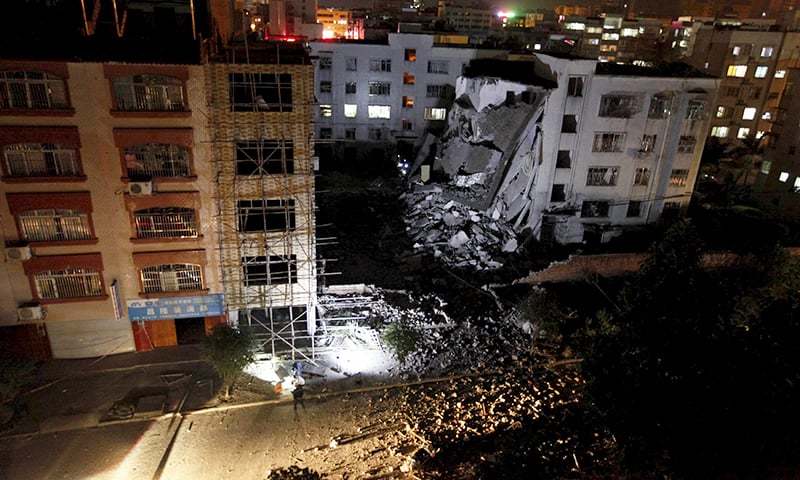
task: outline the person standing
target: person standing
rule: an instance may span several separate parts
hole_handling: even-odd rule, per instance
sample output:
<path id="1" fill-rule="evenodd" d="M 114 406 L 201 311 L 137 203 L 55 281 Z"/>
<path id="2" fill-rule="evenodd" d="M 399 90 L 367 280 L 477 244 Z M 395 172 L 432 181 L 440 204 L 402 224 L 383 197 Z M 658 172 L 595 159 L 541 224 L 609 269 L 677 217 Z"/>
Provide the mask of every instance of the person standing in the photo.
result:
<path id="1" fill-rule="evenodd" d="M 293 387 L 292 393 L 294 402 L 293 402 L 295 414 L 297 412 L 297 408 L 298 404 L 305 410 L 304 399 L 304 390 L 305 382 L 304 378 L 300 375 L 294 376 L 292 381 Z"/>

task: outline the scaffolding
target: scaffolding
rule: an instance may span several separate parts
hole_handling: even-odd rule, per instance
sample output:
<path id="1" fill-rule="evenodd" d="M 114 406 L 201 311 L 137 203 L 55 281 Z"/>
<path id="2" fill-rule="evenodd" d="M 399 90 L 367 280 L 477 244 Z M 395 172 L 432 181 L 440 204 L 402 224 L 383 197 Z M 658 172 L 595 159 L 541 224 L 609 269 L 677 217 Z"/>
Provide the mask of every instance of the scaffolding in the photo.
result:
<path id="1" fill-rule="evenodd" d="M 258 357 L 262 359 L 284 359 L 314 361 L 316 324 L 317 280 L 314 161 L 313 157 L 314 69 L 302 46 L 263 42 L 256 48 L 230 49 L 220 61 L 206 63 L 211 156 L 215 178 L 216 220 L 222 281 L 227 308 L 240 327 L 251 330 L 259 346 Z"/>

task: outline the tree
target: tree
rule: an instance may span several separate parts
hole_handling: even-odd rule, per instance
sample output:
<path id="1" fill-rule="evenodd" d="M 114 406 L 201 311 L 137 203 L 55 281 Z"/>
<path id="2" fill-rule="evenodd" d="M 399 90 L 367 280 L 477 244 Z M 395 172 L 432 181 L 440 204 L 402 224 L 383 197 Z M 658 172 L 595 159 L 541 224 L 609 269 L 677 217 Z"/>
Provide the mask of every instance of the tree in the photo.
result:
<path id="1" fill-rule="evenodd" d="M 420 333 L 409 325 L 402 324 L 399 322 L 394 322 L 387 327 L 383 333 L 383 340 L 394 352 L 401 364 L 404 363 L 408 356 L 417 350 L 418 343 L 420 339 Z"/>
<path id="2" fill-rule="evenodd" d="M 28 360 L 7 355 L 2 355 L 0 358 L 0 425 L 4 424 L 13 418 L 14 410 L 13 404 L 22 389 L 33 380 L 36 368 L 35 363 Z"/>
<path id="3" fill-rule="evenodd" d="M 238 377 L 247 366 L 255 361 L 254 346 L 252 338 L 248 332 L 225 325 L 219 325 L 205 339 L 204 348 L 206 357 L 222 379 L 224 392 L 223 399 L 228 400 L 230 396 L 231 388 Z"/>

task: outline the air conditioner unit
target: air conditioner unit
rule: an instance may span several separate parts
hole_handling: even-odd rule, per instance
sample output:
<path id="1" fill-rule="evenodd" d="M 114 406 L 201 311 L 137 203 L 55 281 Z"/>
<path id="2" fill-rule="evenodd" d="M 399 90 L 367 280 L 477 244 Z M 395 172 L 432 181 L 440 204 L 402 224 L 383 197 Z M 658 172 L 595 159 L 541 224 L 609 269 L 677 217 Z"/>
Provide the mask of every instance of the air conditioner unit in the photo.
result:
<path id="1" fill-rule="evenodd" d="M 152 182 L 148 181 L 146 182 L 133 182 L 129 183 L 128 188 L 128 193 L 131 195 L 137 196 L 152 195 L 153 191 L 153 187 Z"/>
<path id="2" fill-rule="evenodd" d="M 9 261 L 24 261 L 30 259 L 32 255 L 31 252 L 30 246 L 26 245 L 20 246 L 6 247 L 6 255 Z"/>
<path id="3" fill-rule="evenodd" d="M 38 304 L 27 304 L 29 305 L 20 306 L 17 310 L 18 322 L 30 322 L 42 320 L 44 317 L 44 312 L 42 306 Z"/>

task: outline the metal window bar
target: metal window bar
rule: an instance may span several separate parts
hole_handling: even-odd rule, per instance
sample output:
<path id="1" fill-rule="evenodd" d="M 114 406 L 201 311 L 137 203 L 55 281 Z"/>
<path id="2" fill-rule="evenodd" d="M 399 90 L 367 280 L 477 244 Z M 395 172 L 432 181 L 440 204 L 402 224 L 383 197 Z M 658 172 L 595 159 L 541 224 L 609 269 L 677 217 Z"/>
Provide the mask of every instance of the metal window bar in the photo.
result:
<path id="1" fill-rule="evenodd" d="M 194 210 L 187 208 L 153 208 L 134 212 L 134 219 L 136 234 L 136 238 L 142 239 L 157 238 L 193 238 L 198 236 L 197 224 Z"/>
<path id="2" fill-rule="evenodd" d="M 188 149 L 180 145 L 164 144 L 142 144 L 125 149 L 125 158 L 128 177 L 133 178 L 172 177 L 186 177 L 190 175 Z"/>
<path id="3" fill-rule="evenodd" d="M 680 153 L 691 153 L 695 150 L 696 144 L 696 138 L 692 136 L 681 136 L 679 140 L 678 151 Z"/>
<path id="4" fill-rule="evenodd" d="M 138 75 L 130 77 L 122 77 L 113 81 L 114 90 L 116 101 L 116 109 L 124 111 L 181 111 L 186 110 L 182 82 L 177 79 L 165 76 L 153 75 Z"/>
<path id="5" fill-rule="evenodd" d="M 2 149 L 8 175 L 14 177 L 26 177 L 45 176 L 60 177 L 79 176 L 81 173 L 76 150 L 56 144 L 41 144 L 37 143 L 29 144 L 9 144 Z"/>
<path id="6" fill-rule="evenodd" d="M 292 101 L 292 74 L 254 73 L 229 73 L 230 102 L 232 111 L 237 112 L 275 111 L 284 112 L 292 112 L 293 108 Z"/>
<path id="7" fill-rule="evenodd" d="M 34 274 L 34 280 L 37 290 L 39 298 L 46 299 L 79 298 L 84 297 L 93 297 L 102 295 L 102 284 L 99 272 L 85 269 L 75 268 L 56 271 L 47 271 L 39 272 Z"/>
<path id="8" fill-rule="evenodd" d="M 61 79 L 48 73 L 36 72 L 13 71 L 11 72 L 0 72 L 0 108 L 49 109 L 67 108 L 65 82 Z"/>
<path id="9" fill-rule="evenodd" d="M 616 185 L 619 171 L 615 166 L 614 168 L 589 168 L 587 175 L 587 186 L 612 186 Z"/>
<path id="10" fill-rule="evenodd" d="M 47 209 L 24 212 L 17 217 L 23 238 L 29 241 L 58 241 L 91 239 L 92 235 L 88 215 L 74 210 L 64 210 Z"/>
<path id="11" fill-rule="evenodd" d="M 254 140 L 252 141 L 240 141 L 236 143 L 236 150 L 235 154 L 237 163 L 236 174 L 248 176 L 261 176 L 275 174 L 281 174 L 286 175 L 294 173 L 294 149 L 292 140 Z"/>
<path id="12" fill-rule="evenodd" d="M 200 265 L 192 264 L 164 264 L 142 268 L 141 273 L 142 285 L 145 293 L 150 293 L 184 291 L 201 290 L 203 285 Z"/>
<path id="13" fill-rule="evenodd" d="M 635 172 L 634 181 L 634 185 L 639 186 L 646 186 L 649 184 L 650 174 L 650 170 L 647 168 L 637 168 Z"/>
<path id="14" fill-rule="evenodd" d="M 688 175 L 689 171 L 686 169 L 676 169 L 672 171 L 670 177 L 670 183 L 669 183 L 671 187 L 682 187 L 686 186 L 688 179 Z"/>

